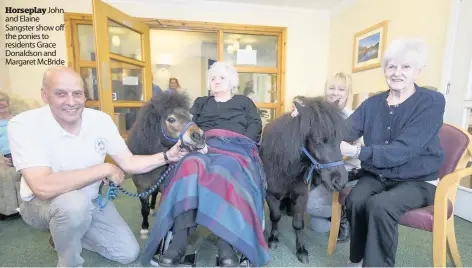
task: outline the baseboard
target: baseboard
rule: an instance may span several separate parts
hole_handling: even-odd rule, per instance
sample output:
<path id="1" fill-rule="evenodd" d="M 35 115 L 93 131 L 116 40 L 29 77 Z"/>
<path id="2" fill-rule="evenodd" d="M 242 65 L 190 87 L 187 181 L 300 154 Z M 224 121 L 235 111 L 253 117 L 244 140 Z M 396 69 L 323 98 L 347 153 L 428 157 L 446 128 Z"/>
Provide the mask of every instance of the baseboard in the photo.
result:
<path id="1" fill-rule="evenodd" d="M 454 210 L 454 214 L 457 216 L 470 222 L 472 222 L 472 211 L 470 208 L 470 204 L 472 204 L 472 189 L 466 187 L 460 186 L 459 185 L 457 192 L 456 200 Z"/>

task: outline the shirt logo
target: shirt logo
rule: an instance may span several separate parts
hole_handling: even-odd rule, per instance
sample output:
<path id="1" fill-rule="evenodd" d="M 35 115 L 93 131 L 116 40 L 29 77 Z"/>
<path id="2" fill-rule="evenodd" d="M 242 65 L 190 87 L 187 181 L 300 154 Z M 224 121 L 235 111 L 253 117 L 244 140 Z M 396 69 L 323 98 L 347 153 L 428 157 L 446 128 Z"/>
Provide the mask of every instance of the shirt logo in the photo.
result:
<path id="1" fill-rule="evenodd" d="M 107 140 L 103 138 L 100 138 L 96 140 L 95 145 L 95 151 L 101 155 L 102 155 L 106 154 L 107 148 Z"/>

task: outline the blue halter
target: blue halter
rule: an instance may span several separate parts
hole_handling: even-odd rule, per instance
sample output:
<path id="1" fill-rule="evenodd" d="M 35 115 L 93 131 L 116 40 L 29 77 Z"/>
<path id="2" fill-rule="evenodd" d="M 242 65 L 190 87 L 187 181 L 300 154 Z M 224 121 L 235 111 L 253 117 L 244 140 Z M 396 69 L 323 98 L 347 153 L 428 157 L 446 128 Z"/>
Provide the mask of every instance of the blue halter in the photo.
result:
<path id="1" fill-rule="evenodd" d="M 183 136 L 190 126 L 195 125 L 197 124 L 191 120 L 190 122 L 188 122 L 182 130 L 180 134 L 179 139 L 175 139 L 167 136 L 163 127 L 163 124 L 161 124 L 161 131 L 164 137 L 168 140 L 172 142 L 176 143 L 180 140 L 183 141 Z"/>
<path id="2" fill-rule="evenodd" d="M 318 170 L 325 168 L 335 167 L 339 166 L 344 165 L 344 161 L 338 161 L 325 164 L 321 164 L 317 162 L 314 158 L 303 145 L 301 148 L 301 149 L 304 154 L 311 160 L 312 164 L 309 171 L 307 176 L 305 179 L 305 183 L 308 184 L 315 168 Z"/>

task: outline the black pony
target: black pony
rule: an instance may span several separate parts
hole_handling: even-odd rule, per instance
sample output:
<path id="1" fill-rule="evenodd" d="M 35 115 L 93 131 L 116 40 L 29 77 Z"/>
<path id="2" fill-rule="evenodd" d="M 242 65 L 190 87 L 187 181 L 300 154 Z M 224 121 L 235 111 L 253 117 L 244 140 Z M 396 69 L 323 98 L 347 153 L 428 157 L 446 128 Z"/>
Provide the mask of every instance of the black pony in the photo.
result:
<path id="1" fill-rule="evenodd" d="M 129 132 L 127 141 L 130 149 L 133 154 L 142 155 L 151 155 L 166 151 L 176 143 L 180 138 L 181 142 L 181 147 L 189 151 L 201 149 L 205 146 L 205 138 L 204 133 L 197 125 L 192 123 L 192 117 L 190 113 L 190 104 L 188 96 L 183 93 L 179 93 L 175 91 L 163 91 L 155 96 L 141 108 L 135 122 Z M 146 191 L 155 184 L 169 166 L 165 165 L 144 174 L 138 174 L 132 176 L 133 181 L 139 193 Z M 149 197 L 144 197 L 140 198 L 142 207 L 141 211 L 143 218 L 141 233 L 141 238 L 146 239 L 149 233 L 149 227 L 148 218 L 151 208 L 153 214 L 155 208 L 157 191 L 152 194 L 151 205 L 149 207 Z"/>
<path id="2" fill-rule="evenodd" d="M 267 194 L 267 201 L 270 211 L 270 217 L 272 224 L 272 228 L 268 242 L 270 248 L 276 248 L 279 241 L 278 223 L 281 217 L 280 204 L 282 199 L 289 197 L 293 203 L 293 227 L 296 233 L 296 255 L 300 262 L 308 264 L 308 253 L 305 247 L 302 234 L 304 227 L 304 215 L 306 210 L 311 174 L 310 170 L 312 166 L 316 167 L 317 176 L 326 187 L 332 191 L 340 191 L 348 181 L 347 173 L 341 160 L 340 143 L 344 134 L 346 124 L 339 109 L 333 105 L 328 103 L 321 98 L 303 98 L 298 99 L 303 103 L 294 102 L 299 113 L 295 118 L 288 114 L 283 115 L 269 124 L 264 128 L 260 153 L 267 178 L 268 187 Z M 306 153 L 302 152 L 302 147 L 306 149 Z"/>

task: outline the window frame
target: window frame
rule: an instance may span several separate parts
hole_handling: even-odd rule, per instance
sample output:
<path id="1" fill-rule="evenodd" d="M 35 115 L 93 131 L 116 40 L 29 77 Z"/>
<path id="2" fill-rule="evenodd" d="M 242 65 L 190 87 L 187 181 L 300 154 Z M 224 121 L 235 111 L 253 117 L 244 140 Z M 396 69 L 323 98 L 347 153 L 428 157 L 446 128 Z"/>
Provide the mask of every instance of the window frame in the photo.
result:
<path id="1" fill-rule="evenodd" d="M 216 32 L 218 36 L 217 41 L 218 62 L 224 59 L 224 33 L 266 35 L 277 36 L 277 67 L 273 68 L 269 67 L 259 67 L 235 66 L 237 71 L 247 73 L 276 74 L 276 97 L 277 101 L 274 103 L 255 103 L 258 108 L 275 109 L 276 117 L 280 116 L 285 110 L 285 97 L 286 93 L 285 89 L 286 61 L 286 47 L 287 27 L 262 26 L 206 22 L 143 18 L 136 19 L 146 24 L 153 30 L 166 30 L 187 31 L 210 32 Z M 80 55 L 78 32 L 77 25 L 93 25 L 92 14 L 74 13 L 64 13 L 65 30 L 68 61 L 68 66 L 79 72 L 81 68 L 96 68 L 96 61 L 87 61 L 81 60 Z M 131 101 L 122 101 L 102 100 L 112 102 L 115 108 L 137 108 L 142 106 L 145 102 Z M 87 107 L 96 107 L 100 110 L 100 101 L 90 100 L 86 104 Z M 99 89 L 98 96 L 100 100 L 103 94 L 102 95 Z M 114 119 L 114 114 L 109 115 Z"/>

